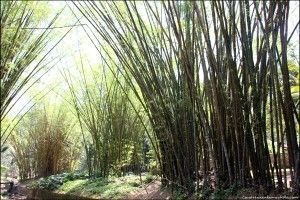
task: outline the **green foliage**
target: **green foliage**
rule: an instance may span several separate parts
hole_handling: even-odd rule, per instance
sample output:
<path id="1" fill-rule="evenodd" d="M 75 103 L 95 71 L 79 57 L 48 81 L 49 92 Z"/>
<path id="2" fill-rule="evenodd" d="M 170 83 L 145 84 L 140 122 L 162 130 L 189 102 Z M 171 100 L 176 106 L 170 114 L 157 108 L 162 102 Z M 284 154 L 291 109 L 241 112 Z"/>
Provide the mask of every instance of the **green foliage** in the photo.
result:
<path id="1" fill-rule="evenodd" d="M 8 170 L 9 169 L 5 166 L 1 164 L 1 176 L 5 175 L 5 174 Z"/>
<path id="2" fill-rule="evenodd" d="M 153 150 L 154 149 L 149 149 L 151 150 L 147 153 L 147 157 L 149 158 L 149 172 L 153 175 L 158 175 L 159 173 L 159 169 L 160 171 L 157 160 L 155 157 L 155 154 Z"/>
<path id="3" fill-rule="evenodd" d="M 87 175 L 80 173 L 64 173 L 62 174 L 54 175 L 36 180 L 31 183 L 31 188 L 37 188 L 51 190 L 55 190 L 55 192 L 64 193 L 80 196 L 83 196 L 107 199 L 110 198 L 121 198 L 126 196 L 130 192 L 137 190 L 142 184 L 139 176 L 134 175 L 119 177 L 102 178 L 102 177 L 91 179 L 87 179 Z M 145 183 L 153 180 L 155 178 L 150 175 L 148 176 L 142 176 L 143 183 Z"/>
<path id="4" fill-rule="evenodd" d="M 238 189 L 237 185 L 233 185 L 228 188 L 218 188 L 215 190 L 214 191 L 211 195 L 211 199 L 225 199 L 231 196 L 233 196 L 237 194 Z"/>
<path id="5" fill-rule="evenodd" d="M 61 173 L 63 174 L 53 175 L 46 177 L 41 178 L 36 181 L 34 181 L 31 185 L 32 188 L 38 188 L 50 190 L 54 190 L 59 188 L 60 186 L 69 181 L 85 179 L 86 178 L 85 174 L 81 173 Z"/>
<path id="6" fill-rule="evenodd" d="M 195 194 L 197 197 L 197 198 L 202 199 L 208 199 L 211 194 L 213 191 L 211 187 L 205 186 L 206 187 L 201 187 L 199 190 L 199 192 Z"/>
<path id="7" fill-rule="evenodd" d="M 128 171 L 132 171 L 138 173 L 143 162 L 142 156 L 144 136 L 143 133 L 145 130 L 141 119 L 145 119 L 142 114 L 136 112 L 138 104 L 133 105 L 130 101 L 130 93 L 133 93 L 124 82 L 124 79 L 118 76 L 115 78 L 112 73 L 104 72 L 103 66 L 96 66 L 103 70 L 103 73 L 93 69 L 89 70 L 85 69 L 85 62 L 81 59 L 81 69 L 78 69 L 80 76 L 75 84 L 66 72 L 64 76 L 69 86 L 72 97 L 72 103 L 82 130 L 82 136 L 84 141 L 86 157 L 86 162 L 90 176 L 97 176 L 106 177 L 110 175 L 116 175 L 120 176 Z M 90 80 L 86 77 L 92 77 Z"/>
<path id="8" fill-rule="evenodd" d="M 299 107 L 299 102 L 300 84 L 300 72 L 299 74 L 300 69 L 297 65 L 293 63 L 289 63 L 288 67 L 289 71 L 290 79 L 291 91 L 292 97 L 295 103 Z M 299 108 L 297 109 L 299 110 Z"/>
<path id="9" fill-rule="evenodd" d="M 174 199 L 183 200 L 189 199 L 187 198 L 189 197 L 188 194 L 186 193 L 187 192 L 179 188 L 177 188 L 173 191 L 173 195 Z"/>
<path id="10" fill-rule="evenodd" d="M 39 189 L 40 188 L 49 190 L 53 190 L 59 188 L 59 186 L 63 184 L 63 178 L 61 177 L 55 177 L 51 176 L 46 178 L 41 178 L 38 182 Z"/>
<path id="11" fill-rule="evenodd" d="M 151 175 L 152 174 L 147 174 L 145 179 L 145 183 L 148 184 L 154 181 L 155 180 L 155 176 Z"/>
<path id="12" fill-rule="evenodd" d="M 141 185 L 139 176 L 135 176 L 131 175 L 132 176 L 128 176 L 116 178 L 110 177 L 112 178 L 99 178 L 93 179 L 77 180 L 69 181 L 63 184 L 56 192 L 61 192 L 69 194 L 84 196 L 105 199 L 111 199 L 111 198 L 115 199 L 124 198 L 130 192 L 134 191 Z"/>
<path id="13" fill-rule="evenodd" d="M 46 72 L 46 68 L 51 62 L 45 63 L 47 56 L 53 48 L 48 48 L 53 29 L 48 28 L 54 24 L 59 14 L 57 14 L 49 21 L 45 21 L 48 15 L 48 10 L 47 3 L 43 2 L 23 1 L 16 1 L 9 0 L 5 1 L 1 1 L 1 63 L 0 68 L 1 90 L 1 100 L 0 121 L 3 122 L 16 103 L 33 84 Z M 11 122 L 9 128 L 1 130 L 1 146 L 5 144 L 8 138 L 13 131 L 15 122 Z M 37 29 L 40 24 L 44 25 L 44 29 Z M 50 60 L 53 62 L 55 59 Z"/>

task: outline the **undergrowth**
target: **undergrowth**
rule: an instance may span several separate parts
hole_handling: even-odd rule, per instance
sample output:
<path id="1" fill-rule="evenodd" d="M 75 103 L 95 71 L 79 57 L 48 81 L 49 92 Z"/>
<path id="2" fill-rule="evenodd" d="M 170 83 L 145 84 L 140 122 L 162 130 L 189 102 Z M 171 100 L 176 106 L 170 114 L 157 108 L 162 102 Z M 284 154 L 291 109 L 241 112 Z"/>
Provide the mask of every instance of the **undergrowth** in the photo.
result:
<path id="1" fill-rule="evenodd" d="M 40 179 L 31 183 L 31 188 L 38 188 L 42 189 L 53 190 L 58 193 L 62 193 L 94 198 L 105 198 L 103 199 L 112 198 L 121 198 L 127 196 L 131 192 L 135 192 L 138 188 L 142 188 L 143 184 L 148 184 L 155 180 L 154 176 L 149 174 L 141 177 L 142 179 L 142 183 L 139 176 L 135 175 L 131 175 L 120 177 L 113 177 L 105 178 L 99 177 L 90 179 L 82 174 L 64 173 L 65 174 L 54 175 Z"/>
<path id="2" fill-rule="evenodd" d="M 38 179 L 38 180 L 31 183 L 31 188 L 38 188 L 42 189 L 53 190 L 57 189 L 66 182 L 78 179 L 85 179 L 86 177 L 84 174 L 80 173 L 62 173 L 62 174 L 47 176 L 49 177 L 45 177 Z"/>

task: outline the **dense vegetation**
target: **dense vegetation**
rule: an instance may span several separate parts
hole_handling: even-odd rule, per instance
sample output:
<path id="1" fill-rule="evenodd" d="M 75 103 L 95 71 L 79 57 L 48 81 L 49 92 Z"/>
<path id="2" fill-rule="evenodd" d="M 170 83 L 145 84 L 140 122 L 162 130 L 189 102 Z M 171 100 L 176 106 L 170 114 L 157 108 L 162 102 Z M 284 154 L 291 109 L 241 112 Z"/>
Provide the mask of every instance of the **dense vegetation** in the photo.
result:
<path id="1" fill-rule="evenodd" d="M 0 109 L 1 119 L 0 123 L 5 123 L 5 119 L 9 117 L 9 113 L 20 99 L 25 95 L 23 94 L 48 71 L 50 66 L 57 62 L 57 59 L 52 59 L 51 63 L 46 58 L 52 50 L 64 36 L 59 40 L 53 37 L 51 28 L 57 19 L 59 13 L 57 14 L 47 23 L 45 28 L 41 29 L 36 29 L 35 27 L 45 22 L 42 18 L 48 16 L 46 11 L 47 9 L 46 4 L 40 4 L 33 2 L 3 1 L 1 4 L 1 67 L 0 71 L 1 85 L 1 105 Z M 7 127 L 1 127 L 1 148 L 5 148 L 5 144 L 11 133 L 18 119 L 14 118 Z M 49 39 L 53 39 L 53 43 L 49 44 Z"/>
<path id="2" fill-rule="evenodd" d="M 58 193 L 63 193 L 94 198 L 96 199 L 100 197 L 101 199 L 118 198 L 126 197 L 129 193 L 146 186 L 156 178 L 151 175 L 143 176 L 141 179 L 139 176 L 133 175 L 119 177 L 115 177 L 105 178 L 101 177 L 93 179 L 88 179 L 84 174 L 74 173 L 64 173 L 62 174 L 49 176 L 30 183 L 30 188 L 40 188 L 54 191 Z"/>
<path id="3" fill-rule="evenodd" d="M 10 138 L 10 143 L 15 152 L 14 153 L 15 158 L 19 171 L 19 175 L 21 179 L 26 179 L 36 177 L 42 177 L 67 171 L 73 171 L 80 154 L 79 151 L 81 150 L 78 143 L 76 143 L 76 137 L 73 132 L 72 141 L 71 138 L 72 131 L 74 125 L 67 121 L 65 113 L 59 108 L 58 113 L 51 116 L 47 116 L 51 113 L 45 109 L 35 109 L 27 113 L 26 120 L 21 121 Z"/>
<path id="4" fill-rule="evenodd" d="M 159 175 L 162 185 L 180 191 L 185 195 L 195 193 L 203 197 L 210 193 L 217 196 L 234 193 L 239 188 L 255 187 L 270 192 L 275 190 L 282 191 L 290 189 L 295 192 L 300 192 L 299 83 L 299 56 L 293 48 L 292 39 L 299 28 L 299 21 L 290 28 L 290 3 L 286 1 L 174 1 L 136 2 L 132 1 L 116 2 L 75 1 L 67 3 L 70 12 L 82 26 L 87 38 L 93 42 L 99 61 L 93 65 L 80 49 L 72 68 L 62 67 L 59 72 L 64 84 L 60 89 L 65 92 L 50 94 L 63 99 L 58 103 L 31 95 L 34 104 L 25 113 L 10 117 L 11 109 L 29 88 L 33 87 L 48 70 L 43 63 L 49 53 L 64 37 L 68 37 L 69 27 L 63 34 L 51 36 L 48 32 L 59 17 L 59 12 L 50 22 L 46 29 L 40 32 L 30 28 L 44 23 L 30 2 L 7 1 L 1 5 L 1 153 L 9 147 L 17 166 L 20 179 L 42 178 L 34 184 L 41 188 L 69 191 L 70 186 L 77 195 L 82 191 L 91 195 L 98 192 L 103 193 L 111 187 L 123 184 L 124 193 L 129 192 L 137 181 L 136 186 L 154 180 L 150 175 L 142 180 L 142 172 Z M 137 175 L 135 182 L 121 177 L 131 172 Z M 120 197 L 118 191 L 112 194 Z"/>
<path id="5" fill-rule="evenodd" d="M 294 185 L 299 188 L 299 150 L 296 131 L 296 122 L 299 122 L 296 107 L 291 95 L 289 76 L 287 50 L 289 36 L 287 28 L 289 2 L 255 2 L 241 1 L 239 2 L 163 2 L 155 3 L 143 2 L 148 20 L 143 19 L 137 4 L 133 2 L 115 3 L 90 2 L 86 3 L 75 3 L 77 7 L 90 22 L 94 29 L 112 50 L 116 56 L 112 58 L 111 54 L 100 54 L 106 59 L 115 60 L 116 65 L 127 79 L 132 89 L 137 89 L 130 78 L 131 75 L 140 88 L 141 94 L 136 93 L 148 116 L 159 144 L 160 155 L 158 156 L 164 184 L 170 181 L 192 191 L 194 182 L 199 180 L 199 170 L 204 178 L 205 184 L 210 184 L 207 180 L 209 169 L 213 168 L 216 185 L 253 184 L 271 188 L 275 186 L 275 176 L 278 181 L 278 188 L 287 184 L 286 177 L 281 170 L 289 166 Z M 271 164 L 267 133 L 271 135 L 271 150 L 274 158 Z M 283 151 L 283 159 L 275 150 L 275 141 L 278 152 Z M 98 42 L 101 47 L 105 48 L 105 43 Z M 269 115 L 269 125 L 265 118 Z M 204 80 L 199 77 L 202 71 Z M 287 145 L 287 152 L 284 148 L 285 141 Z M 285 161 L 286 152 L 289 159 Z M 213 31 L 215 37 L 210 37 Z"/>

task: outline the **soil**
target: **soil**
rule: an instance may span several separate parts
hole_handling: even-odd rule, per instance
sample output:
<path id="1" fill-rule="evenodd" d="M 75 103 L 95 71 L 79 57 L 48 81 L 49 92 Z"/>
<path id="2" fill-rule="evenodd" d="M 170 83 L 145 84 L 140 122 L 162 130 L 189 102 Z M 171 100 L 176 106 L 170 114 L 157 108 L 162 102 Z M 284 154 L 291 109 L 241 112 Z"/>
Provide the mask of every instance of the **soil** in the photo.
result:
<path id="1" fill-rule="evenodd" d="M 11 193 L 6 194 L 1 196 L 3 200 L 6 199 L 20 200 L 27 199 L 26 193 L 23 191 L 26 189 L 25 185 L 24 185 L 20 183 L 16 180 L 14 180 L 14 185 L 12 190 Z"/>
<path id="2" fill-rule="evenodd" d="M 161 184 L 158 180 L 147 185 L 143 188 L 141 188 L 141 189 L 131 193 L 126 197 L 123 199 L 171 199 L 171 193 L 165 189 L 161 189 Z"/>

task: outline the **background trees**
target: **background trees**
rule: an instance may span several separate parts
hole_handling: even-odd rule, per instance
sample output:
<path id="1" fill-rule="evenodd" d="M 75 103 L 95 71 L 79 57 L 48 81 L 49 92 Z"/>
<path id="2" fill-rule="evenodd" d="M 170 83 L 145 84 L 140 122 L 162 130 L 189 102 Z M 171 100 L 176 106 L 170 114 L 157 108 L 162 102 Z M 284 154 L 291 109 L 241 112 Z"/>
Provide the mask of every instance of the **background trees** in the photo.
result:
<path id="1" fill-rule="evenodd" d="M 61 40 L 65 35 L 61 36 L 58 34 L 60 38 L 56 41 L 50 42 L 50 39 L 55 40 L 57 39 L 52 35 L 53 30 L 52 28 L 59 15 L 59 12 L 53 17 L 47 12 L 47 4 L 43 2 L 7 1 L 1 3 L 1 63 L 0 67 L 1 93 L 0 111 L 1 121 L 2 123 L 8 114 L 28 89 L 42 77 L 49 69 L 48 67 L 58 60 L 53 58 L 50 62 L 46 58 L 53 49 Z M 9 127 L 1 127 L 1 146 L 3 148 L 17 120 L 12 119 L 16 121 L 10 123 Z M 48 16 L 52 18 L 48 22 L 43 19 Z M 46 26 L 41 28 L 37 26 L 42 24 Z"/>
<path id="2" fill-rule="evenodd" d="M 145 122 L 140 120 L 146 120 L 137 104 L 133 106 L 131 98 L 132 92 L 124 82 L 123 78 L 119 76 L 113 77 L 112 73 L 105 72 L 105 68 L 100 66 L 100 70 L 91 69 L 89 70 L 83 67 L 89 64 L 81 59 L 80 76 L 77 81 L 73 81 L 68 70 L 64 72 L 64 76 L 71 92 L 71 101 L 75 111 L 78 120 L 80 124 L 87 162 L 88 171 L 90 176 L 98 176 L 105 177 L 114 174 L 119 176 L 126 172 L 131 171 L 138 173 L 145 169 L 145 164 L 142 157 L 145 138 Z"/>
<path id="3" fill-rule="evenodd" d="M 30 111 L 22 121 L 18 125 L 14 132 L 9 139 L 10 144 L 12 145 L 14 158 L 19 171 L 20 178 L 23 179 L 48 176 L 54 174 L 71 171 L 77 168 L 81 149 L 80 143 L 76 142 L 76 136 L 74 132 L 74 123 L 67 116 L 67 112 L 61 107 L 57 110 L 51 110 L 48 106 L 48 108 L 41 106 Z"/>

